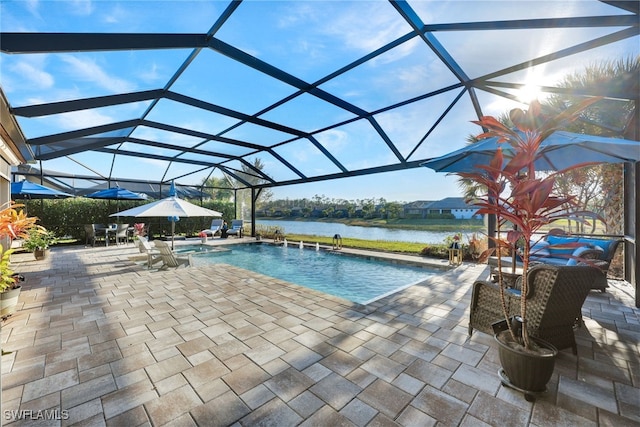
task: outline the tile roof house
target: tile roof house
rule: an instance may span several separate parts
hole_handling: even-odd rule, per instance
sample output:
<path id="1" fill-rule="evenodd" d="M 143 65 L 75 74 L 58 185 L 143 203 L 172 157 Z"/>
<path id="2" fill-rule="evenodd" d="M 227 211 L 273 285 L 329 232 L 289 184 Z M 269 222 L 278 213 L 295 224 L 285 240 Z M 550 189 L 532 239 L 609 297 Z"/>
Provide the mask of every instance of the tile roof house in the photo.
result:
<path id="1" fill-rule="evenodd" d="M 433 201 L 414 201 L 403 205 L 404 216 L 419 216 L 423 218 L 426 216 L 427 208 Z"/>
<path id="2" fill-rule="evenodd" d="M 452 215 L 457 219 L 464 219 L 479 218 L 481 217 L 475 214 L 478 208 L 465 202 L 464 198 L 460 197 L 449 197 L 436 201 L 417 201 L 404 205 L 404 212 L 406 216 L 420 216 L 421 218 L 425 218 L 429 215 Z"/>

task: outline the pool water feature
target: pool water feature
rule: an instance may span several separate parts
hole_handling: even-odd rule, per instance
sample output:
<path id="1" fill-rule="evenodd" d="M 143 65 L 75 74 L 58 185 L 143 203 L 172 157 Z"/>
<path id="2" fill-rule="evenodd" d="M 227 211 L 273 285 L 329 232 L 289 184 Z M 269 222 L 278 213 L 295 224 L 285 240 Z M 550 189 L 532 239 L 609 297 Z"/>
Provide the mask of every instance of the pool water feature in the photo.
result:
<path id="1" fill-rule="evenodd" d="M 229 251 L 215 252 L 201 252 L 192 258 L 195 266 L 222 263 L 232 265 L 317 290 L 361 304 L 368 304 L 382 297 L 423 281 L 435 274 L 440 270 L 416 266 L 402 265 L 387 261 L 347 255 L 343 253 L 290 246 L 253 243 L 255 244 L 236 244 L 228 247 Z"/>

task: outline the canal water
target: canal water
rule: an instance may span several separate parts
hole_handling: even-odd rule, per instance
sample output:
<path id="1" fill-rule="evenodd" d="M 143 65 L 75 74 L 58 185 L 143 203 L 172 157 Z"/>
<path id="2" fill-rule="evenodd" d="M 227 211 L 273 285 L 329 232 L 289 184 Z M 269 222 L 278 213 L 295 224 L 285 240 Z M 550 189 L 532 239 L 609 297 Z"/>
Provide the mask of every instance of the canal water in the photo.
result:
<path id="1" fill-rule="evenodd" d="M 285 233 L 314 235 L 331 237 L 338 233 L 343 238 L 353 238 L 369 240 L 392 241 L 424 243 L 443 243 L 447 236 L 452 236 L 454 232 L 439 232 L 412 230 L 394 229 L 379 227 L 367 227 L 347 225 L 342 223 L 336 223 L 303 221 L 270 220 L 260 219 L 255 221 L 257 226 L 278 226 L 283 228 Z"/>

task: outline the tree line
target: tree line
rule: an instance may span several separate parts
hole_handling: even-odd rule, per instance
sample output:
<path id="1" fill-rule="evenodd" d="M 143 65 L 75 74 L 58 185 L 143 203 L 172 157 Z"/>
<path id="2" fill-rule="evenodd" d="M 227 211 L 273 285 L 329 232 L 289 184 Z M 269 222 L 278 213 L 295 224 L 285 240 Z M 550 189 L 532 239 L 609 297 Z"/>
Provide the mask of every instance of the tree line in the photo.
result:
<path id="1" fill-rule="evenodd" d="M 399 202 L 390 202 L 382 198 L 374 198 L 350 200 L 331 198 L 324 195 L 316 195 L 311 198 L 267 200 L 262 202 L 257 209 L 257 215 L 265 217 L 292 217 L 315 218 L 333 218 L 394 219 L 402 217 L 403 211 L 403 204 Z"/>

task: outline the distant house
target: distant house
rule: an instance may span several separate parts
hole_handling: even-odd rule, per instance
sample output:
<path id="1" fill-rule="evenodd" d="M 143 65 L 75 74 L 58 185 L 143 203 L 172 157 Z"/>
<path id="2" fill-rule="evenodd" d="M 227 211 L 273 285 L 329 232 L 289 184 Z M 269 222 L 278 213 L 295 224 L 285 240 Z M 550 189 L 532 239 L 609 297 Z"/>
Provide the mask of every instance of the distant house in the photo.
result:
<path id="1" fill-rule="evenodd" d="M 437 201 L 417 201 L 404 205 L 404 212 L 407 217 L 418 217 L 425 218 L 429 216 L 440 215 L 451 215 L 457 219 L 463 219 L 480 218 L 480 216 L 475 214 L 479 207 L 467 204 L 463 197 L 450 197 Z"/>
<path id="2" fill-rule="evenodd" d="M 428 211 L 427 207 L 434 201 L 416 201 L 403 205 L 404 217 L 416 217 L 425 218 L 427 215 Z"/>
<path id="3" fill-rule="evenodd" d="M 465 201 L 463 197 L 450 197 L 431 203 L 428 207 L 429 213 L 452 214 L 457 219 L 464 219 L 479 218 L 474 214 L 478 209 L 478 207 L 468 204 Z"/>

